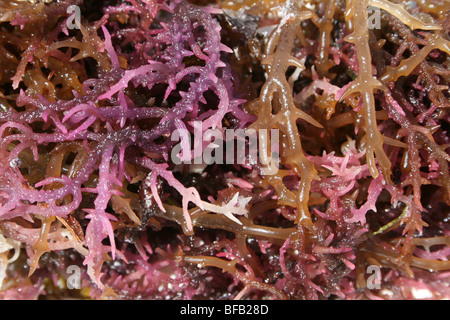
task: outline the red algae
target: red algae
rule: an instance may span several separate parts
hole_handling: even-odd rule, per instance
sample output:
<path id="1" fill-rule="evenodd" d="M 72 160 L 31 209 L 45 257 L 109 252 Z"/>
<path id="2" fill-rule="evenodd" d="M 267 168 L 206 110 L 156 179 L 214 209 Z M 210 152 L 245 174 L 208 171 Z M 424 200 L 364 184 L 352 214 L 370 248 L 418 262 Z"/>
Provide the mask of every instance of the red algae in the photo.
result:
<path id="1" fill-rule="evenodd" d="M 448 95 L 450 40 L 448 7 L 424 0 L 398 4 L 387 0 L 219 1 L 208 4 L 181 0 L 39 1 L 11 0 L 0 3 L 0 298 L 5 299 L 252 299 L 449 299 L 450 244 L 449 109 Z M 249 139 L 233 136 L 238 147 L 220 149 L 221 137 L 227 132 L 242 132 Z M 251 132 L 257 132 L 257 157 L 239 150 L 253 148 Z M 78 270 L 75 286 L 69 270 Z"/>

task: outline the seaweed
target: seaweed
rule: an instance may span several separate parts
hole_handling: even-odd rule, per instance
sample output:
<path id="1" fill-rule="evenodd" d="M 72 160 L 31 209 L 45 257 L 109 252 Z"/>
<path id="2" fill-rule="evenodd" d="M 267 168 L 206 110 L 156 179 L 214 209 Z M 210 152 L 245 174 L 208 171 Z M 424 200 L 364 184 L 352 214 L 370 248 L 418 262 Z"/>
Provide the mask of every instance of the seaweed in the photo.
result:
<path id="1" fill-rule="evenodd" d="M 76 1 L 37 1 L 11 0 L 0 4 L 0 208 L 0 298 L 164 299 L 448 299 L 450 183 L 449 174 L 448 96 L 449 22 L 445 2 L 420 0 L 403 3 L 378 0 L 187 2 L 180 0 Z M 248 134 L 248 139 L 234 135 L 238 149 L 217 150 L 226 130 Z M 79 287 L 73 288 L 67 273 L 73 265 L 80 270 Z M 250 133 L 257 133 L 257 156 L 238 152 L 252 147 Z M 209 154 L 217 162 L 197 161 L 199 154 Z M 375 289 L 368 270 L 379 270 Z M 199 143 L 195 135 L 208 138 Z M 379 27 L 370 25 L 375 17 Z"/>

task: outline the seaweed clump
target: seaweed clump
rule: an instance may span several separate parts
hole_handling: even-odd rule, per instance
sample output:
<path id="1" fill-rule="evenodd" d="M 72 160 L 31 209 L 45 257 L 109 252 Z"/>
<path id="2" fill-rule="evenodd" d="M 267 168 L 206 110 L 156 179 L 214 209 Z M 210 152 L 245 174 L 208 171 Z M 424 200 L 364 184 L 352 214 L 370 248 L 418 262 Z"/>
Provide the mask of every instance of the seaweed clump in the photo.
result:
<path id="1" fill-rule="evenodd" d="M 0 5 L 0 135 L 0 297 L 7 298 L 216 299 L 398 299 L 449 298 L 450 236 L 448 222 L 450 211 L 448 81 L 450 19 L 445 5 L 430 5 L 427 0 L 398 4 L 386 0 L 220 1 L 208 4 L 178 0 L 100 1 L 37 1 L 9 0 Z M 217 147 L 221 135 L 230 132 L 258 132 L 258 159 L 234 149 L 223 155 Z M 75 288 L 68 276 L 74 265 L 81 274 Z M 233 137 L 242 148 L 251 150 L 252 142 Z M 192 141 L 191 134 L 207 137 L 207 142 Z M 197 161 L 199 153 L 216 161 Z M 368 270 L 378 270 L 375 283 Z"/>

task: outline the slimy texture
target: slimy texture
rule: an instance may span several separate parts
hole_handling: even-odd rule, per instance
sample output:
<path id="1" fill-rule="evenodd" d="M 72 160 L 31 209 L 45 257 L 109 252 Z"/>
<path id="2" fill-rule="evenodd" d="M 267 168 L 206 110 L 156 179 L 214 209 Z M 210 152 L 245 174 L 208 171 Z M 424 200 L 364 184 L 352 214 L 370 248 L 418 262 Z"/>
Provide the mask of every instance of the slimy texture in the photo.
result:
<path id="1" fill-rule="evenodd" d="M 0 3 L 0 299 L 168 299 L 420 299 L 417 288 L 430 299 L 449 299 L 450 242 L 449 109 L 450 15 L 445 1 L 332 0 L 210 1 L 156 0 L 116 1 L 40 1 L 8 0 Z M 259 135 L 258 161 L 249 162 L 250 152 L 233 152 L 243 158 L 219 163 L 188 163 L 210 145 L 202 142 L 191 146 L 191 135 L 249 129 L 272 134 Z M 174 134 L 193 150 L 183 150 L 183 163 L 173 163 Z M 69 289 L 68 272 L 73 265 L 80 270 L 80 289 Z M 378 270 L 379 287 L 369 287 L 369 270 Z M 277 170 L 265 170 L 279 158 Z M 375 17 L 378 28 L 369 24 Z"/>

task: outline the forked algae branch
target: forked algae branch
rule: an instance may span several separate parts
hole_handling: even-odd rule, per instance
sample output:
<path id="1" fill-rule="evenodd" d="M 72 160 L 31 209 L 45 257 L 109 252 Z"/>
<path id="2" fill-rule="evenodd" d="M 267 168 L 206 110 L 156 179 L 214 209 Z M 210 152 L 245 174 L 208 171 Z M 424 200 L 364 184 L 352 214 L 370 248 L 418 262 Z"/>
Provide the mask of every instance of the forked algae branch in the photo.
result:
<path id="1" fill-rule="evenodd" d="M 167 0 L 49 1 L 7 0 L 0 2 L 0 299 L 98 299 L 207 300 L 418 299 L 450 299 L 450 198 L 449 153 L 450 7 L 447 0 L 312 0 L 228 1 Z"/>

